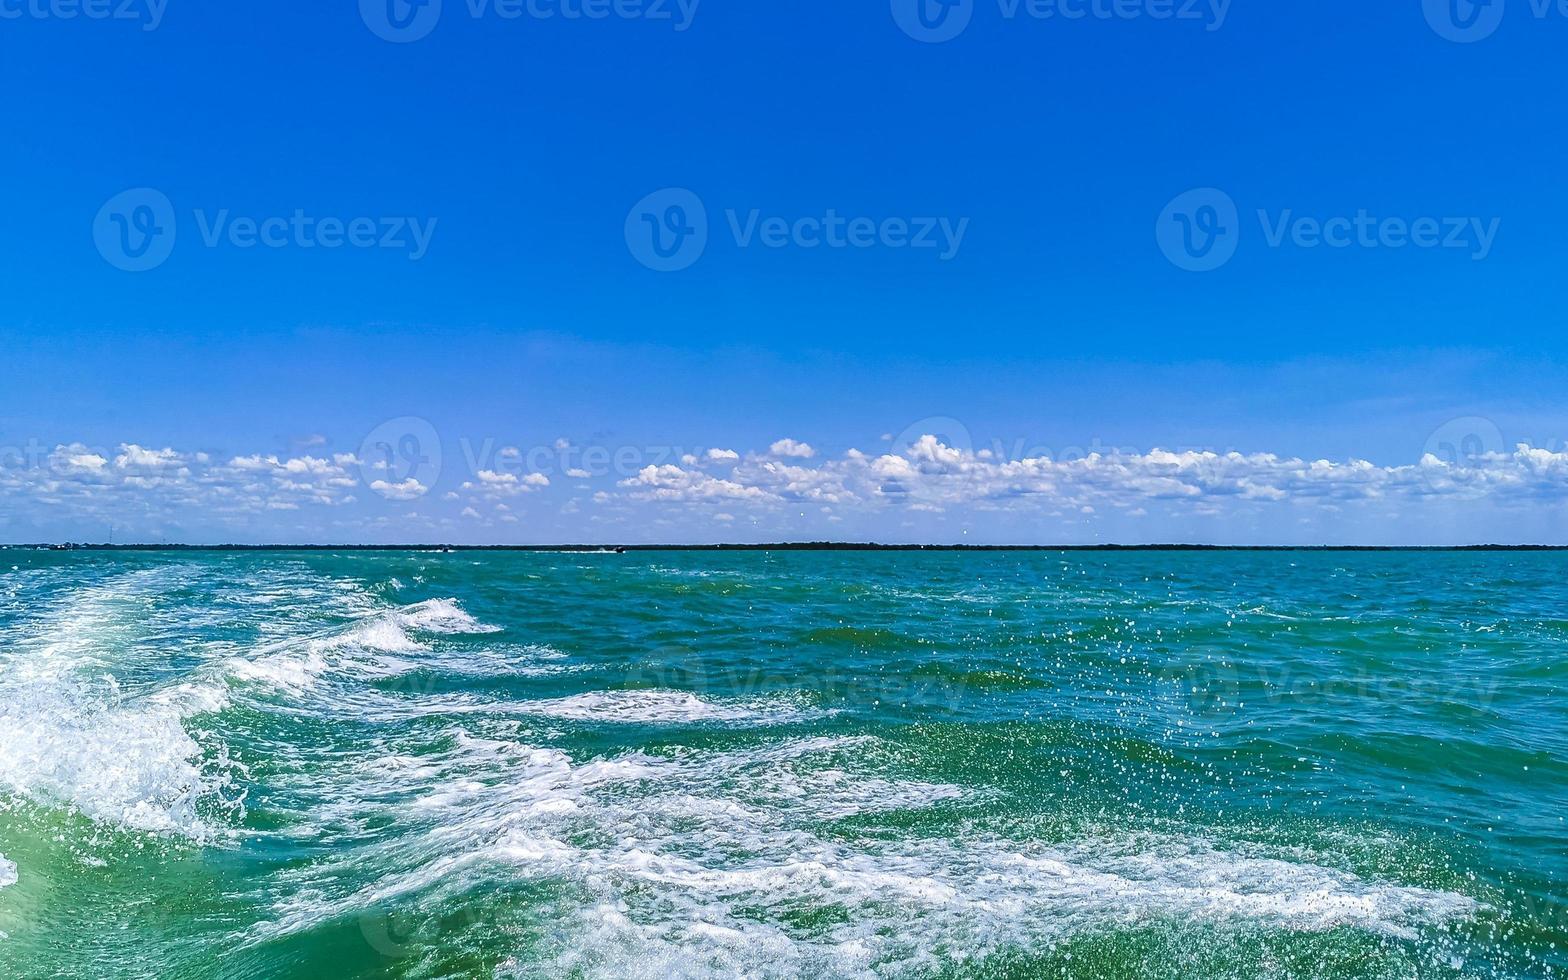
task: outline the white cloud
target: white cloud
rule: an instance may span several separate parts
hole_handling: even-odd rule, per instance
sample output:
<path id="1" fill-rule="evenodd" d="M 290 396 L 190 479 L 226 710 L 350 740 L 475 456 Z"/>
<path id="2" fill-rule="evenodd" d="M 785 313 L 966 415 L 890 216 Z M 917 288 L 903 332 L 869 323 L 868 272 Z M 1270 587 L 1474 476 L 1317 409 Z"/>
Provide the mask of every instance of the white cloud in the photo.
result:
<path id="1" fill-rule="evenodd" d="M 791 439 L 786 438 L 774 442 L 770 447 L 770 453 L 775 456 L 791 458 L 809 459 L 815 457 L 816 453 L 815 449 L 808 444 Z"/>
<path id="2" fill-rule="evenodd" d="M 104 470 L 108 462 L 104 455 L 90 451 L 86 447 L 79 445 L 59 447 L 52 456 L 53 464 L 61 469 L 98 473 Z"/>
<path id="3" fill-rule="evenodd" d="M 461 490 L 478 493 L 488 497 L 505 497 L 534 492 L 551 484 L 546 474 L 532 473 L 520 476 L 514 473 L 488 470 L 480 470 L 475 473 L 476 480 L 463 483 Z"/>
<path id="4" fill-rule="evenodd" d="M 1146 453 L 1093 453 L 1080 458 L 1057 460 L 1044 456 L 1007 460 L 988 450 L 975 451 L 946 445 L 933 435 L 923 435 L 898 454 L 869 455 L 852 449 L 843 459 L 808 462 L 810 446 L 784 439 L 770 447 L 770 457 L 753 458 L 734 467 L 725 480 L 679 465 L 650 466 L 620 485 L 635 499 L 682 502 L 728 499 L 767 505 L 818 503 L 935 510 L 957 508 L 1000 511 L 1034 509 L 1046 514 L 1070 511 L 1091 515 L 1099 505 L 1131 510 L 1152 503 L 1209 514 L 1219 505 L 1264 507 L 1290 501 L 1323 505 L 1390 500 L 1568 498 L 1568 454 L 1522 446 L 1512 453 L 1492 453 L 1457 466 L 1428 457 L 1413 465 L 1379 466 L 1364 460 L 1308 461 L 1265 453 L 1252 454 L 1154 450 Z"/>
<path id="5" fill-rule="evenodd" d="M 180 466 L 182 457 L 172 449 L 152 450 L 133 444 L 123 444 L 120 448 L 120 453 L 115 460 L 116 467 L 123 469 L 135 468 L 152 469 L 160 469 Z"/>
<path id="6" fill-rule="evenodd" d="M 643 499 L 696 501 L 722 499 L 745 499 L 762 500 L 767 498 L 767 492 L 758 487 L 743 485 L 730 480 L 721 480 L 699 472 L 690 472 L 673 465 L 657 466 L 646 466 L 636 477 L 621 482 L 620 486 L 633 489 L 635 497 Z"/>
<path id="7" fill-rule="evenodd" d="M 404 501 L 416 499 L 425 495 L 430 489 L 414 478 L 410 478 L 398 483 L 392 483 L 382 480 L 373 481 L 370 485 L 371 489 L 385 497 L 392 500 Z"/>
<path id="8" fill-rule="evenodd" d="M 1266 453 L 1171 451 L 1113 452 L 1059 459 L 1037 454 L 1014 458 L 947 445 L 934 435 L 872 453 L 851 450 L 838 458 L 820 458 L 803 443 L 783 439 L 763 453 L 713 449 L 696 453 L 694 464 L 645 466 L 618 484 L 583 497 L 608 516 L 653 527 L 652 520 L 680 520 L 682 508 L 701 521 L 730 519 L 787 535 L 807 521 L 843 519 L 871 531 L 896 526 L 903 516 L 942 514 L 951 522 L 992 514 L 998 528 L 1022 528 L 1030 539 L 1070 521 L 1075 528 L 1139 517 L 1151 531 L 1185 527 L 1180 518 L 1239 518 L 1238 526 L 1280 528 L 1312 515 L 1320 528 L 1343 527 L 1360 512 L 1370 522 L 1407 515 L 1413 528 L 1438 526 L 1420 516 L 1445 503 L 1459 511 L 1483 503 L 1530 516 L 1533 535 L 1551 509 L 1568 502 L 1568 453 L 1523 446 L 1450 464 L 1430 455 L 1398 466 L 1357 459 L 1303 459 Z M 353 454 L 280 456 L 263 453 L 208 454 L 124 443 L 112 449 L 69 443 L 25 454 L 0 452 L 0 514 L 47 527 L 51 521 L 124 526 L 137 517 L 166 526 L 196 520 L 248 529 L 261 515 L 335 510 L 334 526 L 349 527 L 363 494 L 359 462 Z M 435 520 L 504 512 L 493 505 L 556 489 L 546 474 L 505 471 L 479 470 L 457 492 L 424 501 Z M 365 522 L 386 499 L 409 502 L 426 498 L 430 487 L 419 478 L 372 470 Z M 574 514 L 563 491 L 550 514 Z M 571 480 L 589 479 L 587 471 L 567 470 Z"/>

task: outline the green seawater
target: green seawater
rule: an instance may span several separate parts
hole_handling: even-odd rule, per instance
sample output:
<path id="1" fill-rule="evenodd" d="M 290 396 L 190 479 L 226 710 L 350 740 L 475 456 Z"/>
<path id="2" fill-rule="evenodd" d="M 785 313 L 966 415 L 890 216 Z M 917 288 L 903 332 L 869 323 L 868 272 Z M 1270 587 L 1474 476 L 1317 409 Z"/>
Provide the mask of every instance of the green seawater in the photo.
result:
<path id="1" fill-rule="evenodd" d="M 0 977 L 1295 977 L 1551 977 L 1568 968 L 1568 555 L 1545 553 L 239 553 L 51 553 L 0 553 Z"/>

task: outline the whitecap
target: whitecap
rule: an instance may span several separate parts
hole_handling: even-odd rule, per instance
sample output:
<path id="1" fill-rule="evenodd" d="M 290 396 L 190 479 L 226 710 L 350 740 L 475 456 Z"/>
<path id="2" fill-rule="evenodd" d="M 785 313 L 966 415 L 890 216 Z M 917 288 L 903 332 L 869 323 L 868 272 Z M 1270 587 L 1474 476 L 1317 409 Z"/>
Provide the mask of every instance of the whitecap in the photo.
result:
<path id="1" fill-rule="evenodd" d="M 433 599 L 406 607 L 397 613 L 397 619 L 403 626 L 420 631 L 444 634 L 485 634 L 499 632 L 501 628 L 488 624 L 482 623 L 460 608 L 454 599 Z"/>
<path id="2" fill-rule="evenodd" d="M 115 693 L 95 697 L 75 687 L 51 683 L 11 689 L 0 709 L 0 789 L 72 807 L 93 820 L 148 832 L 206 838 L 212 831 L 200 812 L 202 803 L 220 803 L 230 782 L 229 765 L 220 745 L 210 756 L 183 725 L 184 718 L 222 706 L 222 694 L 199 684 L 175 689 L 155 697 L 120 701 Z"/>
<path id="3" fill-rule="evenodd" d="M 222 710 L 228 698 L 225 685 L 198 678 L 140 693 L 123 691 L 114 670 L 127 671 L 128 656 L 110 657 L 132 648 L 159 623 L 147 615 L 148 598 L 163 593 L 187 571 L 171 567 L 132 572 L 79 586 L 39 612 L 16 642 L 0 646 L 0 790 L 72 809 L 97 822 L 145 832 L 206 838 L 214 832 L 204 816 L 239 808 L 239 801 L 227 799 L 232 769 L 221 743 L 200 744 L 184 725 L 188 718 Z"/>
<path id="4" fill-rule="evenodd" d="M 971 962 L 999 953 L 1041 954 L 1072 936 L 1111 929 L 1195 925 L 1314 933 L 1347 927 L 1408 941 L 1423 927 L 1439 928 L 1473 915 L 1480 905 L 1462 894 L 1367 880 L 1335 869 L 1226 852 L 1203 840 L 1173 840 L 1159 850 L 1104 860 L 1123 845 L 1116 840 L 1085 840 L 1055 847 L 991 838 L 847 844 L 755 827 L 733 844 L 749 857 L 736 862 L 703 855 L 693 840 L 662 848 L 650 842 L 601 848 L 526 850 L 520 863 L 529 876 L 618 883 L 615 901 L 578 912 L 546 973 L 624 977 L 701 976 L 897 975 L 939 965 L 959 951 Z M 846 921 L 804 935 L 785 921 L 757 917 L 757 909 L 837 908 Z"/>
<path id="5" fill-rule="evenodd" d="M 460 608 L 454 600 L 435 599 L 391 610 L 378 611 L 347 627 L 329 633 L 289 638 L 272 644 L 250 657 L 236 657 L 229 663 L 229 675 L 238 680 L 259 682 L 296 692 L 313 686 L 324 674 L 339 673 L 365 678 L 396 677 L 421 667 L 432 649 L 410 633 L 445 635 L 494 633 L 498 628 L 479 622 Z"/>
<path id="6" fill-rule="evenodd" d="M 292 870 L 271 894 L 285 894 L 274 920 L 257 928 L 255 942 L 397 903 L 469 901 L 520 880 L 568 884 L 588 902 L 554 908 L 546 945 L 535 948 L 529 972 L 581 976 L 882 975 L 939 971 L 961 950 L 974 962 L 998 953 L 1039 954 L 1076 935 L 1124 928 L 1199 927 L 1314 932 L 1351 928 L 1403 941 L 1474 915 L 1481 905 L 1458 893 L 1370 879 L 1311 860 L 1194 835 L 1090 836 L 1058 843 L 955 827 L 950 838 L 828 832 L 823 823 L 860 815 L 965 804 L 977 790 L 887 777 L 863 768 L 892 747 L 865 736 L 801 738 L 740 749 L 630 755 L 575 762 L 561 751 L 459 732 L 443 753 L 390 755 L 333 784 L 311 835 L 320 843 L 351 840 L 367 822 L 401 829 L 371 846 L 338 853 L 330 862 Z M 830 921 L 807 929 L 790 920 L 788 909 L 834 908 Z M 369 877 L 376 884 L 346 893 L 336 883 Z"/>
<path id="7" fill-rule="evenodd" d="M 715 701 L 707 700 L 689 692 L 666 690 L 625 690 L 587 693 L 563 698 L 520 702 L 514 709 L 524 713 L 567 720 L 628 724 L 733 723 L 768 723 L 777 724 L 797 721 L 812 715 L 793 703 L 760 699 Z"/>

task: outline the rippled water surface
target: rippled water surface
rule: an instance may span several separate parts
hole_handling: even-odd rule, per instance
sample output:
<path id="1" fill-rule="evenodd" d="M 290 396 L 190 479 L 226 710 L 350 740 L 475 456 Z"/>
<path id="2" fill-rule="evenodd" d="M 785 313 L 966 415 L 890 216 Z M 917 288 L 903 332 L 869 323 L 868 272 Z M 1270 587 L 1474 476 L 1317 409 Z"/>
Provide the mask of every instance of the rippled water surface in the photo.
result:
<path id="1" fill-rule="evenodd" d="M 65 553 L 0 552 L 0 977 L 730 977 L 1548 977 L 1568 972 L 1568 555 L 1444 553 L 531 554 Z"/>

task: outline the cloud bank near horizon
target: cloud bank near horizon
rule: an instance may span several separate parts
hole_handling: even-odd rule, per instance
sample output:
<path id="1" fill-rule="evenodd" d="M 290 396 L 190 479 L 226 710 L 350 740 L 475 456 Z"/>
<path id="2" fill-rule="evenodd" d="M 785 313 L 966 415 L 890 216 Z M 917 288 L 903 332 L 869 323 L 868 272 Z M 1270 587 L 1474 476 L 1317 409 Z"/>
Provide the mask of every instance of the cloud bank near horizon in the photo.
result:
<path id="1" fill-rule="evenodd" d="M 74 539 L 100 540 L 109 526 L 124 540 L 456 541 L 491 542 L 792 539 L 866 537 L 961 540 L 973 529 L 985 538 L 1020 543 L 1067 543 L 1097 539 L 1183 540 L 1213 521 L 1292 542 L 1301 534 L 1333 538 L 1336 529 L 1395 522 L 1408 526 L 1408 543 L 1432 543 L 1418 537 L 1422 522 L 1482 511 L 1526 516 L 1520 527 L 1555 529 L 1568 492 L 1568 454 L 1521 445 L 1510 451 L 1485 451 L 1446 460 L 1429 453 L 1407 465 L 1380 465 L 1364 460 L 1310 460 L 1267 453 L 1149 450 L 1007 457 L 996 450 L 955 446 L 930 433 L 874 451 L 823 452 L 806 441 L 786 436 L 755 452 L 716 447 L 697 451 L 573 446 L 567 439 L 528 451 L 509 446 L 443 464 L 431 432 L 368 443 L 355 452 L 219 453 L 125 443 L 109 448 L 73 444 L 0 451 L 0 534 L 6 541 L 49 540 L 66 531 Z"/>

